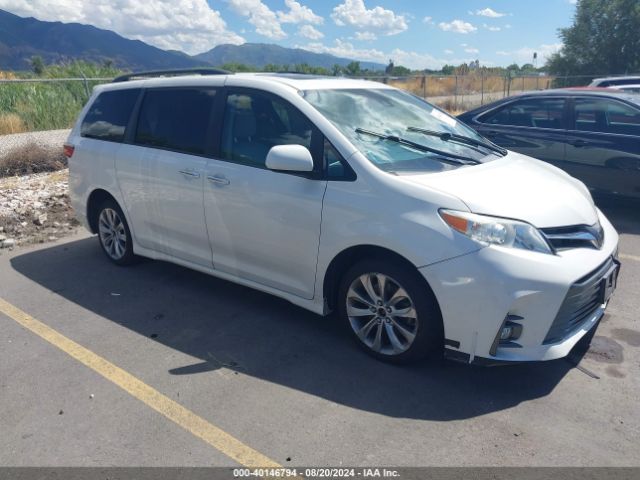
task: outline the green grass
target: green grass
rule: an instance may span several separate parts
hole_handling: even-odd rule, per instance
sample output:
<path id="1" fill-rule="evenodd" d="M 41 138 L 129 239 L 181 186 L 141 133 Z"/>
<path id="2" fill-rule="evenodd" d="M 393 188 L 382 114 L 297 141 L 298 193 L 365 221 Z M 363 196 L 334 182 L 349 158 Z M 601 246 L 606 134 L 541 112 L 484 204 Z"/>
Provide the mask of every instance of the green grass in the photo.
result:
<path id="1" fill-rule="evenodd" d="M 25 131 L 32 131 L 58 129 L 71 127 L 81 109 L 88 99 L 94 86 L 102 82 L 96 81 L 63 81 L 59 82 L 23 83 L 0 83 L 0 117 L 7 115 L 14 114 L 20 117 Z M 112 78 L 122 72 L 111 67 L 92 64 L 85 62 L 77 62 L 62 66 L 47 66 L 41 76 L 37 77 L 32 74 L 17 74 L 17 78 L 41 78 L 45 79 L 79 77 L 96 78 L 94 77 Z M 0 130 L 0 134 L 9 133 Z"/>

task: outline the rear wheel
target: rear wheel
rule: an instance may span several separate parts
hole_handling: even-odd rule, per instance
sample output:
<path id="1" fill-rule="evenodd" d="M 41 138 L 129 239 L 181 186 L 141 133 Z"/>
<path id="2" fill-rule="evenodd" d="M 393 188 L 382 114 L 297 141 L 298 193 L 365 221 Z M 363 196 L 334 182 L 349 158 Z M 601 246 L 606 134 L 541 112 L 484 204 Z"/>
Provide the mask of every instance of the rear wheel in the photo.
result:
<path id="1" fill-rule="evenodd" d="M 339 313 L 360 346 L 373 356 L 382 360 L 395 363 L 405 363 L 417 360 L 427 356 L 438 356 L 442 354 L 443 342 L 442 318 L 435 297 L 418 272 L 407 267 L 385 260 L 366 260 L 354 265 L 343 277 L 339 291 Z"/>
<path id="2" fill-rule="evenodd" d="M 98 234 L 99 241 L 103 251 L 110 260 L 119 265 L 127 265 L 132 263 L 137 259 L 133 252 L 131 234 L 123 212 L 115 201 L 109 199 L 102 203 L 98 210 L 97 216 Z"/>

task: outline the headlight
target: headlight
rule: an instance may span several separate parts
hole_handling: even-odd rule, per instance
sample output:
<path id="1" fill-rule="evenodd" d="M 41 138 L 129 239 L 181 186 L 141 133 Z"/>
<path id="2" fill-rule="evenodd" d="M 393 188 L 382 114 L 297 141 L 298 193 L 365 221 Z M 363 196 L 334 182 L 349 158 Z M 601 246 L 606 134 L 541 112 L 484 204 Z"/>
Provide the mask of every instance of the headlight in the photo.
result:
<path id="1" fill-rule="evenodd" d="M 440 216 L 453 229 L 480 243 L 496 245 L 552 254 L 553 251 L 539 230 L 527 223 L 488 216 L 449 210 L 440 210 Z"/>

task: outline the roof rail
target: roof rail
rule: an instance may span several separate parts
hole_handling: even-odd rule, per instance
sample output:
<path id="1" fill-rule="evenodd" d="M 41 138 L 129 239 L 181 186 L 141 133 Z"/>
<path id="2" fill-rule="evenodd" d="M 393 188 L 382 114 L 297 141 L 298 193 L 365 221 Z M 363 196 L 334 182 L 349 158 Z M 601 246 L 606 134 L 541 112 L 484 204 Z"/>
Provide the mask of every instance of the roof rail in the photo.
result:
<path id="1" fill-rule="evenodd" d="M 232 72 L 226 70 L 215 68 L 195 68 L 191 69 L 184 69 L 162 70 L 139 72 L 133 72 L 119 76 L 113 79 L 112 83 L 129 81 L 133 79 L 144 78 L 168 76 L 193 75 L 222 75 L 231 74 Z"/>

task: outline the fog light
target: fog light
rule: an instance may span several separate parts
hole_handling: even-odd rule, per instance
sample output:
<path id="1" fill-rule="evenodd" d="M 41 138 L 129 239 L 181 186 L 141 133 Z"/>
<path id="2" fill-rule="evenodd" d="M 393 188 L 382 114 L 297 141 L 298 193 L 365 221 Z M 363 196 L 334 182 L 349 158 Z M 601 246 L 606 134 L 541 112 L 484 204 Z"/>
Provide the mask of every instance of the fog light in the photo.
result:
<path id="1" fill-rule="evenodd" d="M 500 341 L 510 341 L 518 339 L 521 335 L 523 326 L 519 323 L 515 323 L 510 321 L 506 321 L 501 330 L 500 335 Z"/>
<path id="2" fill-rule="evenodd" d="M 491 346 L 490 351 L 490 355 L 496 355 L 499 344 L 506 347 L 511 346 L 519 346 L 512 342 L 520 337 L 522 333 L 523 327 L 521 324 L 515 322 L 524 320 L 524 318 L 516 315 L 508 314 L 501 327 L 497 333 Z"/>
<path id="3" fill-rule="evenodd" d="M 504 326 L 502 329 L 500 336 L 500 340 L 509 340 L 511 337 L 513 333 L 513 326 L 509 325 L 510 326 Z"/>

